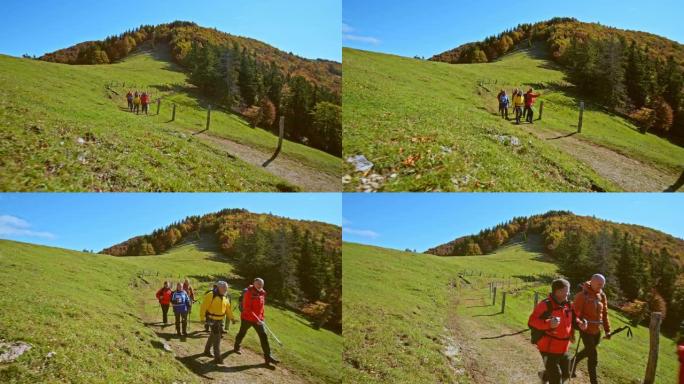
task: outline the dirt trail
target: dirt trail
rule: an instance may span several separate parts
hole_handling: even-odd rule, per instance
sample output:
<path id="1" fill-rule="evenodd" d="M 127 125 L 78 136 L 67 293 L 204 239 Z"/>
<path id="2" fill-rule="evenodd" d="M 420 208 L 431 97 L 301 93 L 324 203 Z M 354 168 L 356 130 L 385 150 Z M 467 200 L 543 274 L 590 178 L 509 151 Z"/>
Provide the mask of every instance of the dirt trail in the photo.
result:
<path id="1" fill-rule="evenodd" d="M 273 153 L 267 153 L 258 149 L 223 138 L 202 133 L 195 136 L 202 139 L 206 143 L 213 147 L 226 152 L 256 167 L 262 168 L 268 172 L 284 179 L 295 185 L 299 186 L 303 191 L 330 192 L 341 191 L 341 178 L 311 168 L 288 158 L 284 157 L 282 153 L 270 164 L 267 167 L 263 168 L 262 164 L 271 157 Z"/>
<path id="2" fill-rule="evenodd" d="M 475 317 L 459 314 L 457 309 L 459 305 L 485 305 L 489 299 L 482 296 L 476 296 L 476 292 L 464 287 L 459 294 L 457 289 L 450 290 L 450 311 L 447 326 L 451 339 L 456 344 L 450 348 L 458 350 L 464 363 L 467 374 L 478 384 L 495 384 L 502 383 L 521 384 L 540 383 L 538 373 L 543 369 L 541 357 L 535 346 L 530 343 L 529 336 L 527 332 L 516 335 L 487 340 L 482 340 L 483 337 L 490 337 L 514 333 L 521 330 L 513 330 L 503 325 L 499 325 L 495 328 L 486 326 Z M 581 365 L 578 370 L 578 377 L 572 380 L 572 384 L 589 384 L 588 377 Z"/>
<path id="3" fill-rule="evenodd" d="M 175 332 L 175 326 L 171 324 L 165 326 L 157 322 L 158 318 L 152 319 L 148 317 L 145 322 L 172 350 L 175 358 L 198 376 L 203 383 L 224 383 L 228 384 L 249 383 L 255 383 L 259 384 L 268 383 L 301 384 L 308 382 L 280 364 L 275 367 L 268 367 L 264 364 L 263 355 L 243 347 L 240 355 L 232 353 L 232 347 L 239 324 L 231 325 L 228 333 L 223 336 L 221 347 L 222 354 L 224 361 L 224 365 L 215 365 L 210 358 L 202 355 L 208 334 L 199 323 L 193 322 L 188 322 L 188 336 L 184 339 L 179 338 Z M 173 323 L 173 315 L 169 313 L 169 318 Z"/>
<path id="4" fill-rule="evenodd" d="M 571 134 L 563 134 L 544 128 L 537 130 L 535 126 L 521 125 L 526 131 L 551 144 L 590 166 L 601 176 L 628 192 L 662 192 L 677 180 L 677 175 L 667 173 L 634 159 L 602 146 L 590 143 L 580 139 Z"/>

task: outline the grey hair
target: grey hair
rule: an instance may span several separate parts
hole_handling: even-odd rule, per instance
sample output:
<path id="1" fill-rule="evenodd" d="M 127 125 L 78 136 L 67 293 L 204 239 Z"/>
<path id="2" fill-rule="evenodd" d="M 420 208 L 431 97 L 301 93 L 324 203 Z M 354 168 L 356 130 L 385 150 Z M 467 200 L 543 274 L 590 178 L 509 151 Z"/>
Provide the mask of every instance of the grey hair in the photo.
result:
<path id="1" fill-rule="evenodd" d="M 565 279 L 560 278 L 562 279 L 557 279 L 553 281 L 551 286 L 552 288 L 552 292 L 554 292 L 565 287 L 569 288 L 570 287 L 570 283 Z"/>
<path id="2" fill-rule="evenodd" d="M 591 280 L 601 280 L 604 284 L 606 281 L 606 277 L 601 274 L 597 274 L 599 273 L 592 275 Z"/>
<path id="3" fill-rule="evenodd" d="M 224 281 L 219 281 L 216 283 L 217 287 L 218 288 L 223 287 L 228 288 L 228 283 Z"/>
<path id="4" fill-rule="evenodd" d="M 264 284 L 264 280 L 260 278 L 259 279 L 258 277 L 254 279 L 254 282 L 258 282 L 262 284 L 262 285 Z"/>

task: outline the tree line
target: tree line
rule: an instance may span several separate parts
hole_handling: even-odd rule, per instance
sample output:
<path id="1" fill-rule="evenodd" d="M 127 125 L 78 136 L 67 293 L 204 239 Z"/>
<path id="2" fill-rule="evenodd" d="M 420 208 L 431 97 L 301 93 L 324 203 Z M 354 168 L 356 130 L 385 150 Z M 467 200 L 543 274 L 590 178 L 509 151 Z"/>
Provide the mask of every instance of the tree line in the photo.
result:
<path id="1" fill-rule="evenodd" d="M 181 242 L 211 238 L 215 239 L 218 249 L 233 264 L 235 272 L 244 278 L 246 284 L 258 275 L 266 280 L 270 297 L 285 305 L 302 312 L 318 325 L 341 333 L 342 288 L 341 237 L 339 227 L 317 222 L 291 220 L 271 215 L 255 214 L 239 209 L 228 209 L 219 212 L 200 216 L 190 216 L 180 221 L 154 231 L 150 234 L 136 237 L 101 251 L 101 253 L 117 256 L 133 256 L 162 254 Z"/>
<path id="2" fill-rule="evenodd" d="M 673 331 L 684 318 L 684 285 L 678 279 L 684 271 L 676 261 L 684 255 L 684 241 L 654 230 L 642 227 L 608 222 L 592 217 L 578 216 L 566 211 L 550 211 L 544 214 L 527 217 L 516 217 L 508 221 L 481 231 L 477 235 L 465 236 L 427 251 L 429 253 L 443 256 L 460 255 L 481 255 L 493 252 L 513 239 L 525 241 L 531 236 L 537 236 L 546 251 L 556 262 L 560 273 L 569 279 L 574 288 L 595 273 L 602 273 L 610 281 L 605 290 L 612 305 L 617 306 L 636 321 L 648 318 L 649 311 L 659 311 L 665 314 L 664 327 Z"/>
<path id="3" fill-rule="evenodd" d="M 630 118 L 640 129 L 642 133 L 651 132 L 680 141 L 684 140 L 684 102 L 682 98 L 684 87 L 684 51 L 680 45 L 670 40 L 643 32 L 625 31 L 596 24 L 582 23 L 572 18 L 555 18 L 548 21 L 532 24 L 522 24 L 479 42 L 467 44 L 435 56 L 431 59 L 453 63 L 473 63 L 490 62 L 520 47 L 532 47 L 534 42 L 542 42 L 549 50 L 550 58 L 562 65 L 568 73 L 568 80 L 575 85 L 583 96 L 590 98 L 609 110 Z"/>

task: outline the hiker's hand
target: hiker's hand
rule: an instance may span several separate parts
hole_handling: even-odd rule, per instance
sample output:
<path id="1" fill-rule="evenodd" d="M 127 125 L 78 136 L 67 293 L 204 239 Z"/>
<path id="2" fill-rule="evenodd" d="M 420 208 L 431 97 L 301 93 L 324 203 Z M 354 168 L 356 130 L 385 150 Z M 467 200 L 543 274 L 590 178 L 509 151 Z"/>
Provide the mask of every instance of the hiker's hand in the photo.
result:
<path id="1" fill-rule="evenodd" d="M 560 323 L 560 320 L 557 318 L 555 317 L 550 319 L 550 325 L 552 329 L 554 329 L 558 327 Z"/>
<path id="2" fill-rule="evenodd" d="M 584 320 L 580 322 L 579 326 L 580 330 L 584 331 L 588 328 L 588 324 L 586 320 Z"/>

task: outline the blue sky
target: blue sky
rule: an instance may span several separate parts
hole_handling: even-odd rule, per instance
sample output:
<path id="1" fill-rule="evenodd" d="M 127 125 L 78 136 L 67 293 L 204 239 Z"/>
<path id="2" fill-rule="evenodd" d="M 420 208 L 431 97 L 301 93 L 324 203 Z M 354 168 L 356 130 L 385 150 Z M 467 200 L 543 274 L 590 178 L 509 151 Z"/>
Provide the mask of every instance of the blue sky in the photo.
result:
<path id="1" fill-rule="evenodd" d="M 433 0 L 427 1 L 365 0 L 343 0 L 343 46 L 383 52 L 412 57 L 416 55 L 428 57 L 468 42 L 480 40 L 522 23 L 542 21 L 555 17 L 574 17 L 587 22 L 595 22 L 624 29 L 642 30 L 660 35 L 684 43 L 684 30 L 681 26 L 682 1 L 668 0 L 645 1 L 641 0 L 610 0 L 536 1 L 528 0 L 506 1 L 498 0 L 476 1 Z"/>
<path id="2" fill-rule="evenodd" d="M 483 229 L 506 221 L 516 216 L 527 216 L 554 210 L 569 210 L 580 215 L 591 215 L 612 221 L 641 225 L 657 229 L 684 239 L 684 194 L 654 194 L 613 193 L 603 194 L 573 193 L 390 193 L 370 195 L 345 193 L 343 197 L 343 240 L 403 250 L 407 248 L 422 251 L 461 236 L 476 233 Z"/>
<path id="3" fill-rule="evenodd" d="M 192 21 L 206 27 L 215 27 L 222 31 L 257 39 L 307 58 L 322 58 L 341 61 L 341 0 L 212 0 L 190 1 L 173 0 L 159 1 L 101 0 L 2 0 L 0 16 L 0 53 L 19 56 L 25 53 L 39 55 L 89 40 L 97 40 L 132 29 L 142 24 L 159 24 L 176 20 Z"/>
<path id="4" fill-rule="evenodd" d="M 97 251 L 135 236 L 149 233 L 155 229 L 166 226 L 187 216 L 215 212 L 224 208 L 242 208 L 259 213 L 270 213 L 291 218 L 321 221 L 341 226 L 341 199 L 339 193 L 226 193 L 222 194 L 202 193 L 179 194 L 175 193 L 160 194 L 150 193 L 107 193 L 103 194 L 85 193 L 0 193 L 0 238 L 54 246 L 76 250 L 89 249 Z"/>

